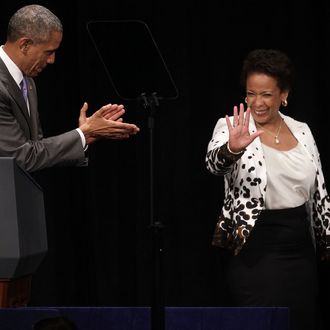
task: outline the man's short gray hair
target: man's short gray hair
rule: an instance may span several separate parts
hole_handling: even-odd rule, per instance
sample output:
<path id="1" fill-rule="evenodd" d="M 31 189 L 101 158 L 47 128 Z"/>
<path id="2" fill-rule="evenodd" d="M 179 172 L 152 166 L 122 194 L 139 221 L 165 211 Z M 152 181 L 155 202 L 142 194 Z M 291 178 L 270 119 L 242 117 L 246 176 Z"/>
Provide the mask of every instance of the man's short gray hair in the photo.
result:
<path id="1" fill-rule="evenodd" d="M 63 27 L 61 22 L 58 17 L 46 8 L 40 5 L 28 5 L 23 7 L 16 11 L 9 21 L 8 25 L 7 38 L 8 41 L 13 42 L 17 40 L 22 37 L 27 37 L 31 39 L 36 43 L 41 43 L 49 40 L 50 36 L 52 32 L 63 32 Z"/>

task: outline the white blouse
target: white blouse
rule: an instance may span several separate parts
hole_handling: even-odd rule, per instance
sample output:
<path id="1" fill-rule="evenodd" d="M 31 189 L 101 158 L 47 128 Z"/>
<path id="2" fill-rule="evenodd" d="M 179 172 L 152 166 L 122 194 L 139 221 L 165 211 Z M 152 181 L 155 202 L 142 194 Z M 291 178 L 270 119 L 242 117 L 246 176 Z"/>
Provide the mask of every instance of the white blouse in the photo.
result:
<path id="1" fill-rule="evenodd" d="M 299 143 L 295 147 L 287 151 L 281 151 L 263 144 L 262 145 L 264 153 L 267 171 L 267 188 L 265 198 L 265 209 L 279 209 L 296 207 L 301 205 L 308 201 L 310 196 L 310 191 L 314 184 L 316 176 L 316 170 L 304 149 L 302 145 Z"/>

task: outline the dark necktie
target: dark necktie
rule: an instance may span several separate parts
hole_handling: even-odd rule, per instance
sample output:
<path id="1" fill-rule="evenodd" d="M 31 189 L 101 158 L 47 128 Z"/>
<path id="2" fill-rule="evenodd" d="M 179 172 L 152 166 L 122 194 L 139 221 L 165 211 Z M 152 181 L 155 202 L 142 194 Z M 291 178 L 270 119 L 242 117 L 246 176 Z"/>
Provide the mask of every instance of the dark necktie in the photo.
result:
<path id="1" fill-rule="evenodd" d="M 21 80 L 20 86 L 22 93 L 26 103 L 28 102 L 28 91 L 27 82 L 25 77 L 23 77 L 22 82 Z"/>

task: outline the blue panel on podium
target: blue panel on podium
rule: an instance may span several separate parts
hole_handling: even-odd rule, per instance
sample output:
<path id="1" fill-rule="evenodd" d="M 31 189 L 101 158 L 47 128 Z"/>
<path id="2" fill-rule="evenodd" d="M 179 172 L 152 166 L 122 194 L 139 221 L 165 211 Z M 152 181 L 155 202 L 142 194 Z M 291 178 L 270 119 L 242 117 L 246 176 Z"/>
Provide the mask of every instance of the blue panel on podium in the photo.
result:
<path id="1" fill-rule="evenodd" d="M 166 307 L 166 330 L 242 330 L 288 330 L 288 308 L 263 307 L 261 308 L 253 307 L 235 308 L 231 307 Z"/>
<path id="2" fill-rule="evenodd" d="M 0 309 L 0 330 L 20 330 L 27 329 L 31 330 L 34 323 L 41 319 L 60 316 L 58 309 L 54 308 L 47 307 L 43 308 L 12 308 Z"/>
<path id="3" fill-rule="evenodd" d="M 79 330 L 150 330 L 150 307 L 52 307 L 46 308 L 30 308 L 0 309 L 0 318 L 1 330 L 20 330 L 31 329 L 33 323 L 43 318 L 58 316 L 63 316 L 75 322 Z M 237 308 L 215 307 L 166 307 L 165 314 L 165 329 L 170 330 L 269 330 L 288 330 L 288 309 L 279 307 L 263 308 Z"/>

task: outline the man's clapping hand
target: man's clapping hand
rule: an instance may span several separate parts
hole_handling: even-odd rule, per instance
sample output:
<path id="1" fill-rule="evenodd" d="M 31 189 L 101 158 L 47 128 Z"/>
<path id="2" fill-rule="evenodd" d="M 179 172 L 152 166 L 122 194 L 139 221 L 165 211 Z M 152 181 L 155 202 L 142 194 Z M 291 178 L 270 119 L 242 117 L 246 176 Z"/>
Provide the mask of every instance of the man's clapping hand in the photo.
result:
<path id="1" fill-rule="evenodd" d="M 105 105 L 95 112 L 89 117 L 85 116 L 88 109 L 88 105 L 85 101 L 80 111 L 79 122 L 79 127 L 83 133 L 86 139 L 86 143 L 89 145 L 100 139 L 127 139 L 131 135 L 133 135 L 139 132 L 139 128 L 135 124 L 124 123 L 122 116 L 125 112 L 124 105 L 111 104 Z"/>

